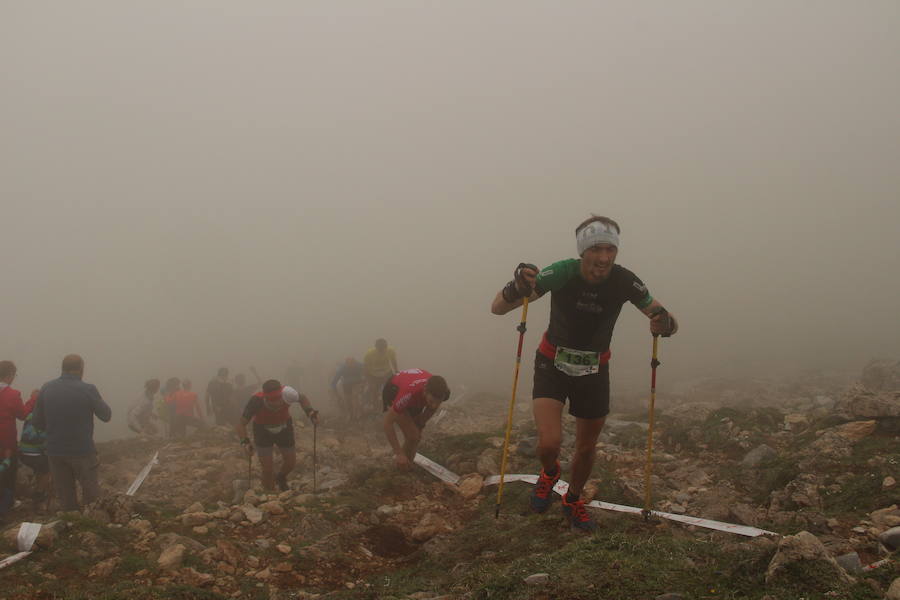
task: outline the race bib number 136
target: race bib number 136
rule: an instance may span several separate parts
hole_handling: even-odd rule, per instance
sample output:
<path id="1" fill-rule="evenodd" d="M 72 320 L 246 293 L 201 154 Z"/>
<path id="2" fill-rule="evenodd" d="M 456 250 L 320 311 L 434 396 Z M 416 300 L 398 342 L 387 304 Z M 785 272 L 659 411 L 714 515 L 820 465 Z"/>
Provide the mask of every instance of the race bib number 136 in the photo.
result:
<path id="1" fill-rule="evenodd" d="M 570 376 L 581 376 L 599 373 L 599 353 L 592 351 L 585 351 L 566 348 L 559 346 L 557 350 L 554 362 L 556 368 Z"/>

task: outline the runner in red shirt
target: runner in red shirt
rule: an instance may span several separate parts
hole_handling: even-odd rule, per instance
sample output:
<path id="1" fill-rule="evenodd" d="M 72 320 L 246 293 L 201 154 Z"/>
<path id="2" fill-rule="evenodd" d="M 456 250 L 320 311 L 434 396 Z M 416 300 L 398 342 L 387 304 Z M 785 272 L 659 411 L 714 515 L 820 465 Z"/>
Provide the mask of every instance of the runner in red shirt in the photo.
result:
<path id="1" fill-rule="evenodd" d="M 408 469 L 415 456 L 417 448 L 421 440 L 421 434 L 426 422 L 430 419 L 442 402 L 448 399 L 450 394 L 446 380 L 442 377 L 420 369 L 408 369 L 395 374 L 385 385 L 382 391 L 383 408 L 386 412 L 383 425 L 386 437 L 394 452 L 397 468 Z M 403 434 L 404 442 L 402 447 L 393 425 L 398 426 Z"/>
<path id="2" fill-rule="evenodd" d="M 198 401 L 198 395 L 192 391 L 192 384 L 190 380 L 186 379 L 181 382 L 182 389 L 175 391 L 166 398 L 166 402 L 174 407 L 174 413 L 172 427 L 172 433 L 174 437 L 185 437 L 188 424 L 198 430 L 205 429 L 205 425 Z"/>

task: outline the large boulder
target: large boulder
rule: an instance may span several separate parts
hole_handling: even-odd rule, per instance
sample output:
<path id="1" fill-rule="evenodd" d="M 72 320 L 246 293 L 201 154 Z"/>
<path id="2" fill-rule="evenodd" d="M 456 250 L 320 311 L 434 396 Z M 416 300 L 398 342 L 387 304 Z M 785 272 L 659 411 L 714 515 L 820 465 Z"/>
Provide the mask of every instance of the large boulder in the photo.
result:
<path id="1" fill-rule="evenodd" d="M 778 455 L 777 451 L 765 444 L 758 446 L 746 454 L 740 463 L 742 467 L 749 468 L 757 468 L 769 463 L 776 459 Z"/>
<path id="2" fill-rule="evenodd" d="M 766 583 L 770 584 L 785 579 L 790 579 L 799 572 L 820 574 L 828 579 L 846 584 L 854 583 L 854 579 L 839 565 L 816 536 L 806 531 L 802 531 L 798 534 L 782 538 L 766 572 Z M 824 587 L 828 587 L 829 582 L 823 580 Z"/>
<path id="3" fill-rule="evenodd" d="M 160 568 L 165 571 L 171 571 L 179 569 L 183 562 L 186 552 L 185 546 L 181 544 L 175 544 L 165 549 L 158 558 L 157 562 Z"/>
<path id="4" fill-rule="evenodd" d="M 893 391 L 900 390 L 900 361 L 886 360 L 875 359 L 869 362 L 863 370 L 861 380 L 862 385 L 868 389 L 874 391 Z"/>
<path id="5" fill-rule="evenodd" d="M 900 417 L 900 389 L 885 391 L 872 391 L 860 385 L 855 385 L 849 389 L 837 403 L 835 407 L 835 413 L 842 417 L 850 420 L 886 418 L 891 417 Z"/>

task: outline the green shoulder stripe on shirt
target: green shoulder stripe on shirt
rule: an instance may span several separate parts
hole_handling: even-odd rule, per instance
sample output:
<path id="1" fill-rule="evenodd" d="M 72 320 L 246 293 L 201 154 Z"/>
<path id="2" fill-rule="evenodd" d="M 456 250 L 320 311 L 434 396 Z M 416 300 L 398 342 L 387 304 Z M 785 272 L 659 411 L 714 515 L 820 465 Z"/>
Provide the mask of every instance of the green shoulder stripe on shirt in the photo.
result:
<path id="1" fill-rule="evenodd" d="M 648 292 L 645 297 L 634 305 L 639 309 L 643 309 L 648 307 L 653 302 L 653 298 Z"/>
<path id="2" fill-rule="evenodd" d="M 541 270 L 536 279 L 538 291 L 544 293 L 560 289 L 569 281 L 578 274 L 580 266 L 580 259 L 566 259 L 553 263 Z"/>

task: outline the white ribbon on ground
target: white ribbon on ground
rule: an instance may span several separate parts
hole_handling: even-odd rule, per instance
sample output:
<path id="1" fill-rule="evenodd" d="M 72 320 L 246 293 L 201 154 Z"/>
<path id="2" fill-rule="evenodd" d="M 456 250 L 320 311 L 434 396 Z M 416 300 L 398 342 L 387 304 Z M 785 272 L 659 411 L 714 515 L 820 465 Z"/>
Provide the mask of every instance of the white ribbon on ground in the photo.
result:
<path id="1" fill-rule="evenodd" d="M 133 496 L 138 490 L 149 474 L 154 465 L 159 464 L 158 459 L 159 451 L 157 451 L 150 460 L 139 473 L 126 492 L 126 496 Z"/>
<path id="2" fill-rule="evenodd" d="M 862 567 L 862 571 L 869 571 L 873 570 L 890 563 L 893 560 L 889 558 L 885 558 L 868 565 Z"/>
<path id="3" fill-rule="evenodd" d="M 768 535 L 779 536 L 777 533 L 753 527 L 728 523 L 684 515 L 655 511 L 651 511 L 651 515 L 686 524 L 751 537 L 756 537 L 762 535 Z M 635 514 L 642 514 L 641 508 L 609 503 L 595 500 L 586 504 L 588 506 L 605 510 Z M 534 484 L 538 479 L 538 475 L 520 474 L 504 475 L 504 482 L 523 481 Z M 561 495 L 568 491 L 568 482 L 559 480 L 554 487 L 554 491 Z M 486 486 L 499 484 L 500 476 L 492 476 L 485 479 L 484 484 Z"/>
<path id="4" fill-rule="evenodd" d="M 0 562 L 0 569 L 7 567 L 23 559 L 32 553 L 31 549 L 40 532 L 42 525 L 39 523 L 23 522 L 21 525 L 17 535 L 17 545 L 19 552 L 6 558 Z"/>
<path id="5" fill-rule="evenodd" d="M 413 462 L 421 467 L 442 481 L 455 485 L 459 482 L 460 477 L 444 467 L 422 455 L 417 453 L 414 458 Z"/>

